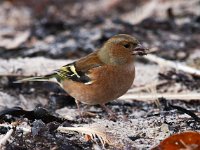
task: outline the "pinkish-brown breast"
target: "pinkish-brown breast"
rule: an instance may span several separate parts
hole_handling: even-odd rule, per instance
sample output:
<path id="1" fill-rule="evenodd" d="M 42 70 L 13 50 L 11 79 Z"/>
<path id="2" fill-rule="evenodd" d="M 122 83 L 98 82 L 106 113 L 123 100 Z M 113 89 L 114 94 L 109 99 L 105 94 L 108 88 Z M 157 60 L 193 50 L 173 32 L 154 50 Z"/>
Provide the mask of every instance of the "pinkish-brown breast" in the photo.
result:
<path id="1" fill-rule="evenodd" d="M 64 88 L 66 91 L 68 93 L 73 97 L 79 101 L 90 105 L 101 104 L 114 100 L 126 93 L 127 91 L 131 86 L 133 82 L 135 75 L 135 71 L 134 64 L 123 66 L 116 66 L 108 65 L 100 67 L 94 68 L 91 70 L 89 76 L 93 81 L 91 84 L 86 84 L 70 80 L 66 80 L 62 83 Z"/>

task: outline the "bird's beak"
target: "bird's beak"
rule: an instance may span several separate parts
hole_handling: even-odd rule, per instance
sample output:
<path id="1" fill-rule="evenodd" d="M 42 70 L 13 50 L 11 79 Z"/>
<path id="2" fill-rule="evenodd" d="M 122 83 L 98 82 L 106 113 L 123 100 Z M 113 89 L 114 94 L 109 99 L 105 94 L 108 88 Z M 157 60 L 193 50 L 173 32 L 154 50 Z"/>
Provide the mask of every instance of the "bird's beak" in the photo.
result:
<path id="1" fill-rule="evenodd" d="M 149 52 L 149 50 L 140 44 L 139 44 L 134 48 L 133 53 L 133 55 L 141 55 L 139 56 L 147 55 Z"/>

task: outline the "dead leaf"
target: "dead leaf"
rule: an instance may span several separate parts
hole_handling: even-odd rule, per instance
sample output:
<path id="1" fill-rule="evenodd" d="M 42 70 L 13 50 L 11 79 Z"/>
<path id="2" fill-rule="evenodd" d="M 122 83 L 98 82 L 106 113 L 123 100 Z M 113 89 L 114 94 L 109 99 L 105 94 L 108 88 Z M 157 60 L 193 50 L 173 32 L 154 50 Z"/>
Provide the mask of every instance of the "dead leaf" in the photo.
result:
<path id="1" fill-rule="evenodd" d="M 92 139 L 90 135 L 86 134 L 84 136 L 86 142 L 93 140 Z"/>
<path id="2" fill-rule="evenodd" d="M 75 131 L 83 134 L 87 136 L 84 136 L 89 139 L 87 140 L 91 140 L 95 141 L 95 137 L 97 137 L 100 141 L 103 146 L 105 146 L 106 143 L 110 145 L 112 145 L 111 137 L 108 134 L 105 130 L 106 129 L 104 129 L 100 127 L 99 128 L 95 127 L 65 127 L 59 126 L 57 130 L 61 132 L 66 133 L 70 131 Z"/>
<path id="3" fill-rule="evenodd" d="M 199 132 L 195 132 L 191 131 L 192 132 L 187 132 L 176 134 L 173 135 L 169 137 L 164 140 L 156 147 L 151 150 L 199 150 L 200 148 L 200 134 Z"/>
<path id="4" fill-rule="evenodd" d="M 2 35 L 0 38 L 1 42 L 0 43 L 0 47 L 6 48 L 8 50 L 16 49 L 17 48 L 27 40 L 30 35 L 30 32 L 28 31 L 23 32 L 13 33 L 13 35 Z"/>

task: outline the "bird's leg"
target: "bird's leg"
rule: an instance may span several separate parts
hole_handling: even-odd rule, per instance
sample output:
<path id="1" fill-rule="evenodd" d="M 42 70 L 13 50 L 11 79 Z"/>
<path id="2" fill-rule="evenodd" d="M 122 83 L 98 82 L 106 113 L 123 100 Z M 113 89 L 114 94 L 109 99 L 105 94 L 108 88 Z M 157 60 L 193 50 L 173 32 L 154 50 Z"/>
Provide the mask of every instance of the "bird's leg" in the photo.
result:
<path id="1" fill-rule="evenodd" d="M 76 100 L 75 100 L 77 107 L 79 115 L 81 119 L 81 121 L 85 121 L 83 119 L 83 117 L 88 116 L 95 116 L 95 114 L 94 113 L 86 112 L 83 111 L 83 113 L 80 108 L 80 101 Z"/>
<path id="2" fill-rule="evenodd" d="M 102 109 L 106 109 L 105 110 L 108 114 L 109 115 L 109 119 L 114 120 L 118 119 L 117 118 L 116 114 L 110 109 L 108 107 L 107 108 L 105 104 L 99 104 L 104 108 Z"/>
<path id="3" fill-rule="evenodd" d="M 80 109 L 80 102 L 77 100 L 75 100 L 77 106 L 78 112 L 80 117 L 82 118 L 82 113 Z"/>

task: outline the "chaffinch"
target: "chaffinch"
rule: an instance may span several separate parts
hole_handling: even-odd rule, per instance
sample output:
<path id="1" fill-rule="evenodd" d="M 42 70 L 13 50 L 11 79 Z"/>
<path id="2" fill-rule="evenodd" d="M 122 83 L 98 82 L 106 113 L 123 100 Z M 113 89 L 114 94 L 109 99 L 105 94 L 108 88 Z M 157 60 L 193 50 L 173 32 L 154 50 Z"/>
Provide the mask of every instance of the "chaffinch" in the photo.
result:
<path id="1" fill-rule="evenodd" d="M 114 36 L 107 40 L 101 48 L 94 52 L 72 63 L 66 65 L 57 70 L 50 74 L 43 76 L 24 79 L 16 82 L 33 81 L 50 81 L 55 80 L 70 96 L 74 97 L 79 111 L 79 102 L 81 102 L 90 105 L 94 105 L 98 104 L 102 106 L 109 114 L 113 115 L 112 111 L 105 106 L 105 103 L 116 99 L 125 94 L 132 84 L 134 80 L 135 74 L 134 59 L 135 55 L 142 55 L 147 54 L 147 50 L 142 46 L 136 38 L 129 35 L 124 34 L 120 34 Z"/>

